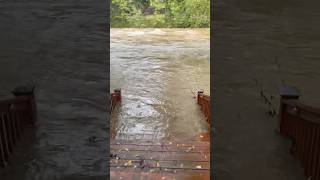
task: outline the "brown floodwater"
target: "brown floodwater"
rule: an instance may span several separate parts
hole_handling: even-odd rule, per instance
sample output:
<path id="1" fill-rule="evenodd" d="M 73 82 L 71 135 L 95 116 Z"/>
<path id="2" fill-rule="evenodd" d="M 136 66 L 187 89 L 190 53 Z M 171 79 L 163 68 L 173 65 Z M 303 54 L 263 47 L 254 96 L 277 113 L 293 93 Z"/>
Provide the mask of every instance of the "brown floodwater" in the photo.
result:
<path id="1" fill-rule="evenodd" d="M 121 88 L 122 92 L 122 102 L 120 107 L 116 109 L 116 115 L 112 117 L 111 123 L 111 127 L 116 130 L 116 138 L 127 139 L 158 139 L 168 138 L 177 140 L 186 139 L 193 137 L 199 134 L 208 132 L 208 127 L 198 106 L 195 98 L 198 90 L 204 90 L 206 95 L 210 93 L 210 33 L 209 29 L 111 29 L 110 38 L 110 85 L 111 91 L 115 88 Z"/>
<path id="2" fill-rule="evenodd" d="M 15 1 L 1 1 L 0 6 L 0 60 L 0 100 L 12 97 L 10 91 L 16 86 L 31 82 L 35 83 L 38 117 L 36 128 L 24 132 L 23 137 L 15 149 L 8 166 L 0 169 L 0 180 L 39 180 L 106 179 L 108 162 L 107 157 L 108 152 L 107 147 L 108 138 L 106 130 L 106 95 L 109 76 L 107 59 L 108 55 L 106 42 L 109 35 L 106 30 L 106 2 L 89 2 L 84 0 L 74 1 L 70 0 L 52 1 L 19 0 Z"/>

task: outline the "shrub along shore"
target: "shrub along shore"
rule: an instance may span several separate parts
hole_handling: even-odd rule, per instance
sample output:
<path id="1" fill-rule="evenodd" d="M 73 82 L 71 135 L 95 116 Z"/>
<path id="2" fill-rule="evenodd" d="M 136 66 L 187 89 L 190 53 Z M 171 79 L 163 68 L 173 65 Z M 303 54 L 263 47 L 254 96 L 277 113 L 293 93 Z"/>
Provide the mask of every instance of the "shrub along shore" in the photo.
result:
<path id="1" fill-rule="evenodd" d="M 210 27 L 210 0 L 111 0 L 111 9 L 110 22 L 112 28 L 178 28 L 206 28 Z"/>

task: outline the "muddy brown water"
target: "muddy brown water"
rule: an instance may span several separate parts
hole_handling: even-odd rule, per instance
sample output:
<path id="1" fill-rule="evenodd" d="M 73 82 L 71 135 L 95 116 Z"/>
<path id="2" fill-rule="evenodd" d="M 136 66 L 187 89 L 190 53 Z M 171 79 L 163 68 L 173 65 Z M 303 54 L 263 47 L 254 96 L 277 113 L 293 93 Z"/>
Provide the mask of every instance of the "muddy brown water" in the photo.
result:
<path id="1" fill-rule="evenodd" d="M 117 114 L 112 120 L 112 127 L 116 129 L 117 133 L 116 138 L 135 139 L 151 139 L 158 140 L 163 138 L 176 140 L 189 139 L 202 133 L 208 132 L 208 125 L 204 120 L 203 115 L 200 111 L 195 98 L 198 90 L 203 89 L 205 93 L 210 95 L 210 36 L 209 29 L 111 29 L 110 40 L 111 40 L 110 77 L 111 90 L 114 88 L 121 88 L 122 92 L 122 103 L 120 108 L 116 109 Z"/>
<path id="2" fill-rule="evenodd" d="M 303 171 L 298 161 L 288 152 L 291 144 L 289 139 L 276 133 L 278 122 L 277 116 L 272 118 L 266 114 L 268 108 L 260 99 L 259 91 L 263 90 L 275 97 L 275 102 L 279 101 L 278 90 L 281 85 L 297 86 L 302 94 L 301 99 L 308 104 L 319 106 L 320 99 L 319 92 L 320 66 L 319 59 L 320 55 L 319 50 L 320 14 L 318 9 L 320 1 L 287 0 L 283 1 L 269 0 L 246 0 L 242 1 L 232 0 L 214 1 L 213 41 L 213 64 L 212 75 L 214 83 L 214 95 L 213 122 L 215 126 L 215 135 L 212 154 L 214 164 L 213 168 L 216 179 L 226 179 L 231 180 L 235 179 L 288 180 L 304 180 Z"/>
<path id="3" fill-rule="evenodd" d="M 38 110 L 38 124 L 35 133 L 26 133 L 24 138 L 19 145 L 8 168 L 0 169 L 0 180 L 40 180 L 63 179 L 105 179 L 108 173 L 106 169 L 108 165 L 106 121 L 106 96 L 108 80 L 108 66 L 106 62 L 107 52 L 107 44 L 106 5 L 105 1 L 95 2 L 66 0 L 60 1 L 31 1 L 19 0 L 15 1 L 0 1 L 0 8 L 0 99 L 11 97 L 10 92 L 15 86 L 31 82 L 36 83 L 36 94 Z"/>

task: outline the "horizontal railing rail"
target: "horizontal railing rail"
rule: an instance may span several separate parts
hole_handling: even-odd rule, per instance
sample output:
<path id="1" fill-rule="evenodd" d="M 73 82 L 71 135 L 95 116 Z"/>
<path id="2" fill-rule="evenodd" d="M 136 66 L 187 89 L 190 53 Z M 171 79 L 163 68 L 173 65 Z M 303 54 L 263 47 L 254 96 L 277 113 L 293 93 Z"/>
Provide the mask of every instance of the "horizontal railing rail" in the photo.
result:
<path id="1" fill-rule="evenodd" d="M 203 91 L 199 91 L 198 94 L 197 101 L 200 106 L 201 110 L 204 114 L 206 120 L 210 125 L 211 121 L 211 115 L 210 108 L 211 110 L 210 101 L 210 96 L 203 94 Z"/>
<path id="2" fill-rule="evenodd" d="M 280 106 L 280 132 L 285 135 L 289 137 L 293 140 L 293 144 L 291 150 L 294 156 L 300 161 L 303 168 L 304 168 L 304 172 L 307 177 L 312 180 L 320 180 L 320 109 L 305 105 L 298 100 L 288 100 L 282 99 Z"/>
<path id="3" fill-rule="evenodd" d="M 33 88 L 28 94 L 24 92 L 14 92 L 15 96 L 15 99 L 4 100 L 0 101 L 0 167 L 4 167 L 7 165 L 12 154 L 15 146 L 22 136 L 22 132 L 24 131 L 27 126 L 34 126 L 36 119 L 36 113 L 35 98 L 33 92 Z"/>

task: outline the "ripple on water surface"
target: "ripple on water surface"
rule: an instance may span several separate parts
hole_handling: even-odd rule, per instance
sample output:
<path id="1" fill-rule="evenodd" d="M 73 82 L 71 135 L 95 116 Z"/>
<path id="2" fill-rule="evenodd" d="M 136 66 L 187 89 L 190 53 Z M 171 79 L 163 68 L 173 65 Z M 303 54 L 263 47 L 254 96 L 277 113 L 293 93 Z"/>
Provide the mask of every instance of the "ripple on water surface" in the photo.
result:
<path id="1" fill-rule="evenodd" d="M 123 98 L 121 106 L 118 110 L 120 112 L 111 120 L 116 122 L 114 127 L 118 130 L 118 138 L 127 138 L 136 134 L 141 135 L 145 137 L 149 135 L 156 139 L 167 138 L 190 138 L 204 132 L 208 132 L 208 127 L 196 103 L 195 94 L 199 89 L 204 89 L 207 95 L 210 93 L 210 42 L 209 29 L 111 29 L 111 61 L 110 65 L 111 81 L 111 90 L 115 88 L 121 88 Z"/>

